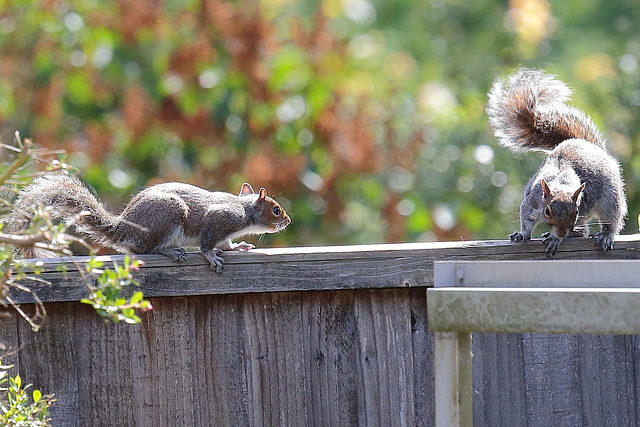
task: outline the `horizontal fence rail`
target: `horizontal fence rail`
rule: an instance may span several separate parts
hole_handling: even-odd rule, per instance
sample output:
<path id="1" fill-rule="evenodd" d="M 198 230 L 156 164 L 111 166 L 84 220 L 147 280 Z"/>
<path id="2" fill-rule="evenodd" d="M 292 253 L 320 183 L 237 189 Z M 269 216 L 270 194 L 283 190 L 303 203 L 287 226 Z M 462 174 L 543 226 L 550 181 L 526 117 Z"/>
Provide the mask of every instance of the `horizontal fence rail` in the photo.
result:
<path id="1" fill-rule="evenodd" d="M 429 287 L 434 285 L 434 262 L 444 260 L 545 260 L 544 247 L 538 239 L 523 244 L 506 241 L 469 241 L 424 243 L 257 249 L 247 252 L 227 252 L 223 253 L 225 270 L 222 274 L 214 274 L 203 257 L 196 253 L 188 254 L 186 262 L 178 264 L 161 255 L 137 255 L 146 264 L 136 276 L 146 297 L 182 296 L 237 293 L 351 289 Z M 45 271 L 39 277 L 51 283 L 25 282 L 44 302 L 78 301 L 86 296 L 86 288 L 79 286 L 80 277 L 73 262 L 66 261 L 67 273 L 63 275 L 57 270 L 61 259 L 42 259 Z M 618 236 L 614 250 L 603 252 L 596 250 L 591 239 L 584 238 L 564 239 L 556 259 L 640 259 L 640 235 Z M 20 303 L 33 302 L 33 296 L 15 291 L 13 298 Z M 112 260 L 122 263 L 123 255 L 99 257 L 108 265 Z M 78 257 L 74 261 L 82 263 L 85 258 Z"/>

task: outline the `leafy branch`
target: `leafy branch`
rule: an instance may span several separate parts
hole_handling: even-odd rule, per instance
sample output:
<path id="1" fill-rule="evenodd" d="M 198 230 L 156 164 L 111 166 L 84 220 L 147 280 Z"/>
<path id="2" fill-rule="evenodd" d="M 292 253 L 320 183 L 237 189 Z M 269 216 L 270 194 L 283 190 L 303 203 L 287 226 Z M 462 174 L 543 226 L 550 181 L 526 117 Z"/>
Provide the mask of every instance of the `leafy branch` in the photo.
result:
<path id="1" fill-rule="evenodd" d="M 30 281 L 47 282 L 39 277 L 42 271 L 43 263 L 37 260 L 17 260 L 13 248 L 24 250 L 31 248 L 43 249 L 52 255 L 69 257 L 73 254 L 68 245 L 75 242 L 85 246 L 93 253 L 93 248 L 83 240 L 67 233 L 68 226 L 79 221 L 79 217 L 68 223 L 57 224 L 52 220 L 50 209 L 46 207 L 35 207 L 33 212 L 23 212 L 26 217 L 31 218 L 29 228 L 19 234 L 12 230 L 5 232 L 4 223 L 0 223 L 0 306 L 10 306 L 26 320 L 34 330 L 38 330 L 46 318 L 46 309 L 38 297 L 26 284 Z M 113 262 L 113 269 L 104 267 L 103 263 L 93 257 L 84 266 L 71 258 L 80 274 L 82 281 L 89 291 L 89 296 L 81 301 L 93 306 L 99 314 L 115 322 L 138 323 L 141 319 L 135 314 L 136 310 L 146 311 L 151 309 L 151 304 L 143 298 L 142 291 L 134 292 L 130 298 L 123 297 L 124 290 L 131 285 L 140 285 L 132 276 L 144 263 L 126 256 L 123 266 Z M 35 149 L 30 140 L 21 140 L 20 135 L 16 132 L 13 146 L 2 144 L 0 146 L 14 155 L 15 159 L 0 174 L 0 187 L 15 192 L 30 179 L 31 175 L 27 173 L 25 178 L 18 177 L 27 167 L 35 162 L 46 162 L 46 170 L 69 170 L 69 165 L 62 161 L 63 153 Z M 35 303 L 35 314 L 27 315 L 15 301 L 11 294 L 12 290 L 31 294 Z M 5 206 L 11 208 L 11 202 L 3 197 L 0 199 Z M 51 159 L 51 155 L 57 155 L 58 158 Z"/>
<path id="2" fill-rule="evenodd" d="M 130 324 L 140 323 L 141 319 L 136 314 L 136 310 L 147 311 L 152 309 L 151 303 L 143 298 L 143 292 L 135 291 L 129 299 L 122 296 L 123 289 L 132 285 L 139 286 L 139 282 L 133 278 L 132 271 L 138 271 L 143 262 L 127 255 L 122 266 L 113 260 L 113 269 L 103 269 L 104 263 L 93 258 L 86 263 L 85 272 L 96 276 L 97 287 L 92 287 L 82 272 L 84 281 L 90 287 L 90 297 L 81 300 L 82 303 L 90 304 L 102 316 L 114 322 L 123 321 Z"/>

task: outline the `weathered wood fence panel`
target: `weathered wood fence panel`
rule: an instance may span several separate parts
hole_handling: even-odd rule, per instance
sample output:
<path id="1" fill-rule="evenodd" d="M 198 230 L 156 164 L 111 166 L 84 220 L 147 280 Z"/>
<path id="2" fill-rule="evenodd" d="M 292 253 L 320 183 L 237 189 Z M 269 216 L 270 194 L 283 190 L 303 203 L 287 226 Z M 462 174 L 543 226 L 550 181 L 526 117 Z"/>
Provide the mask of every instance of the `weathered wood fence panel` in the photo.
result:
<path id="1" fill-rule="evenodd" d="M 640 410 L 638 396 L 640 389 L 639 365 L 640 360 L 638 336 L 618 335 L 516 334 L 479 333 L 473 335 L 474 369 L 474 425 L 489 426 L 633 426 L 640 425 Z"/>
<path id="2" fill-rule="evenodd" d="M 53 282 L 52 288 L 36 286 L 37 293 L 47 302 L 48 320 L 42 330 L 34 334 L 24 320 L 0 319 L 0 342 L 20 352 L 5 361 L 16 362 L 21 377 L 43 391 L 57 394 L 52 414 L 55 426 L 296 425 L 322 426 L 365 425 L 434 425 L 433 335 L 429 332 L 426 317 L 426 288 L 433 285 L 433 261 L 447 259 L 543 259 L 542 247 L 534 243 L 519 245 L 506 242 L 456 242 L 452 243 L 268 250 L 225 255 L 226 269 L 222 276 L 211 273 L 199 255 L 191 255 L 186 265 L 174 265 L 159 257 L 142 256 L 147 265 L 139 272 L 145 294 L 152 299 L 154 310 L 144 314 L 142 325 L 114 325 L 105 323 L 86 305 L 75 302 L 86 294 L 71 271 L 66 279 L 54 270 L 43 275 Z M 474 333 L 474 425 L 482 426 L 638 425 L 640 416 L 640 347 L 637 336 L 607 336 Z M 631 236 L 619 240 L 614 251 L 603 254 L 592 249 L 586 238 L 562 243 L 559 259 L 640 258 L 640 242 Z"/>
<path id="3" fill-rule="evenodd" d="M 431 425 L 433 417 L 433 393 L 432 366 L 428 363 L 431 349 L 426 323 L 426 293 L 424 288 L 396 289 L 237 294 L 189 297 L 153 298 L 153 311 L 143 315 L 142 325 L 106 325 L 88 306 L 77 303 L 51 303 L 47 305 L 48 319 L 43 329 L 34 334 L 25 322 L 17 322 L 21 375 L 42 390 L 55 392 L 58 400 L 53 411 L 54 425 L 101 426 L 250 425 Z"/>

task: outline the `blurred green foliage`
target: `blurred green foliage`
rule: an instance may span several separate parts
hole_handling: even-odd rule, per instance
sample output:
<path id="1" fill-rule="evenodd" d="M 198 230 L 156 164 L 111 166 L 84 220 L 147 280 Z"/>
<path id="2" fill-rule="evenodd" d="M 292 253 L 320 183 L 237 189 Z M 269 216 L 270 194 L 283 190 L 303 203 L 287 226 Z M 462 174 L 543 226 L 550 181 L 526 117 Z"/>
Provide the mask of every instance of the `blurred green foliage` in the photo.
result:
<path id="1" fill-rule="evenodd" d="M 269 189 L 292 215 L 293 223 L 285 233 L 264 237 L 262 245 L 301 245 L 488 238 L 504 238 L 518 227 L 518 209 L 524 185 L 543 157 L 534 153 L 515 157 L 498 146 L 488 127 L 484 106 L 491 81 L 522 66 L 541 68 L 557 75 L 575 89 L 573 104 L 589 113 L 607 136 L 610 149 L 623 163 L 631 207 L 626 232 L 636 232 L 640 193 L 635 191 L 640 179 L 640 123 L 637 119 L 640 105 L 640 11 L 635 1 L 453 0 L 191 1 L 5 0 L 0 2 L 0 127 L 10 136 L 15 129 L 47 148 L 64 148 L 111 210 L 118 211 L 131 194 L 153 181 L 180 180 L 210 188 L 236 192 L 244 180 Z"/>

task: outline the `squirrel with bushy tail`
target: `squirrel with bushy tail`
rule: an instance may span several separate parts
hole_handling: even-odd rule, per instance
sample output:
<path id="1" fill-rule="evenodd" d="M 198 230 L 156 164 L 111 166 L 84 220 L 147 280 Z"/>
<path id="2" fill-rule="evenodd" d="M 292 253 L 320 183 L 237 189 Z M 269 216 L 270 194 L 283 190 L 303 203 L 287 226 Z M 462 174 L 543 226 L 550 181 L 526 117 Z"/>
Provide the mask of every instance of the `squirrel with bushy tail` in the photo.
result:
<path id="1" fill-rule="evenodd" d="M 509 235 L 511 241 L 522 242 L 529 240 L 534 229 L 540 221 L 549 225 L 550 232 L 543 234 L 548 259 L 555 255 L 562 240 L 566 237 L 589 237 L 588 221 L 596 216 L 601 227 L 600 231 L 592 234 L 595 246 L 604 251 L 612 249 L 614 238 L 622 230 L 627 210 L 627 205 L 620 163 L 606 150 L 605 140 L 590 118 L 580 110 L 566 104 L 572 93 L 565 83 L 541 71 L 521 69 L 504 80 L 497 80 L 488 94 L 487 114 L 496 137 L 501 145 L 513 151 L 543 151 L 549 154 L 525 187 L 524 198 L 520 207 L 521 229 Z"/>
<path id="2" fill-rule="evenodd" d="M 187 253 L 182 246 L 198 246 L 214 271 L 221 273 L 223 268 L 222 250 L 249 250 L 255 246 L 246 242 L 234 243 L 232 239 L 253 234 L 276 233 L 286 228 L 291 222 L 290 217 L 276 200 L 268 196 L 264 187 L 256 193 L 248 183 L 243 184 L 238 195 L 217 191 L 210 191 L 190 184 L 174 182 L 153 185 L 144 189 L 135 195 L 119 215 L 108 212 L 86 186 L 75 177 L 60 172 L 44 174 L 22 190 L 14 203 L 8 226 L 13 232 L 22 232 L 28 228 L 33 218 L 34 207 L 49 207 L 51 217 L 61 219 L 102 246 L 113 248 L 119 252 L 140 254 L 151 253 L 162 254 L 177 262 L 185 261 Z M 22 253 L 28 257 L 47 257 L 51 253 L 33 248 Z"/>

